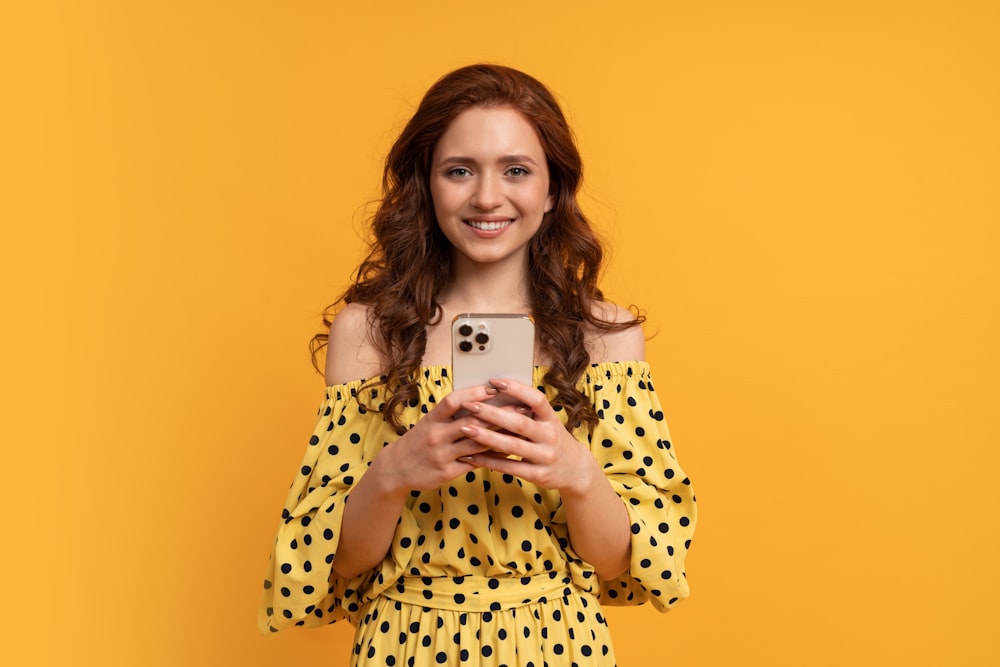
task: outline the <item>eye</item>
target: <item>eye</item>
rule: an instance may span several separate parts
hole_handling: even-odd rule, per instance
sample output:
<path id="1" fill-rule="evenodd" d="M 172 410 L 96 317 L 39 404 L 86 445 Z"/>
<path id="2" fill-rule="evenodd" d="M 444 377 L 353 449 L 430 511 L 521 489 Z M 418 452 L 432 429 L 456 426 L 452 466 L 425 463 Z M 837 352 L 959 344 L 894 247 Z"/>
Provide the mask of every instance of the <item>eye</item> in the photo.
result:
<path id="1" fill-rule="evenodd" d="M 513 166 L 508 169 L 508 175 L 516 177 L 521 177 L 529 175 L 531 173 L 526 168 L 519 166 Z"/>
<path id="2" fill-rule="evenodd" d="M 448 177 L 454 177 L 458 178 L 465 177 L 471 174 L 471 173 L 467 168 L 463 167 L 456 167 L 445 172 Z"/>

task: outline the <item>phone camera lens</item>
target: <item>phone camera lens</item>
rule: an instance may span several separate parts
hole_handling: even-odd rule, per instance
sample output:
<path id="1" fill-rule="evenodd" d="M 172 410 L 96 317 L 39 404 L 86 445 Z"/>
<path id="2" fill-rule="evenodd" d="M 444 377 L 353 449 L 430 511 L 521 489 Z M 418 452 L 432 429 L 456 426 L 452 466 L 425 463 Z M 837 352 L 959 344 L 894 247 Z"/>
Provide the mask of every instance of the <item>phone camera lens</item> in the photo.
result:
<path id="1" fill-rule="evenodd" d="M 468 324 L 462 324 L 458 330 L 459 334 L 463 336 L 470 336 L 473 332 L 473 328 Z"/>
<path id="2" fill-rule="evenodd" d="M 459 349 L 463 352 L 470 352 L 473 346 L 471 342 L 466 340 L 464 340 L 459 343 Z"/>
<path id="3" fill-rule="evenodd" d="M 481 332 L 476 335 L 475 339 L 478 344 L 485 345 L 489 340 L 489 336 L 485 332 Z"/>

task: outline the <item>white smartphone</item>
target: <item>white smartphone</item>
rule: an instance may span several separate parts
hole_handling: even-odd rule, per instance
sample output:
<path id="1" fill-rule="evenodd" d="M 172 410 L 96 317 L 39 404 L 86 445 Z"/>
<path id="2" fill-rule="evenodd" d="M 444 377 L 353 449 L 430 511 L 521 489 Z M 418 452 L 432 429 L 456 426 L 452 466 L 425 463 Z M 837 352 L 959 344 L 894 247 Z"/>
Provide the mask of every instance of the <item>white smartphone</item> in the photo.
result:
<path id="1" fill-rule="evenodd" d="M 478 385 L 485 386 L 490 379 L 511 379 L 533 387 L 534 335 L 534 321 L 528 314 L 508 314 L 466 313 L 457 315 L 452 321 L 452 359 L 453 385 L 456 390 Z M 496 405 L 516 404 L 517 401 L 501 393 L 487 401 Z"/>

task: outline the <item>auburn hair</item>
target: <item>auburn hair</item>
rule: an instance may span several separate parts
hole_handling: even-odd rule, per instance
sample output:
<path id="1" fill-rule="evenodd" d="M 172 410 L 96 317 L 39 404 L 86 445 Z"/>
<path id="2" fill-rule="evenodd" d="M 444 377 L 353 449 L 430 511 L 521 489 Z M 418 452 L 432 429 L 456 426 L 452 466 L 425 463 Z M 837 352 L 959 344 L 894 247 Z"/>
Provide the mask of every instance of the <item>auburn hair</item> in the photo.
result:
<path id="1" fill-rule="evenodd" d="M 382 176 L 382 197 L 372 218 L 368 254 L 357 269 L 347 290 L 324 311 L 324 324 L 328 329 L 341 304 L 359 303 L 368 306 L 372 337 L 383 362 L 383 375 L 370 381 L 385 388 L 382 416 L 399 433 L 406 431 L 398 412 L 407 404 L 415 405 L 418 395 L 416 380 L 426 347 L 426 327 L 439 321 L 442 311 L 437 299 L 451 275 L 451 246 L 437 224 L 430 192 L 429 179 L 434 148 L 455 117 L 469 108 L 510 107 L 520 112 L 535 128 L 547 159 L 554 203 L 528 247 L 527 283 L 538 344 L 550 363 L 543 381 L 557 391 L 552 405 L 566 411 L 568 429 L 585 422 L 591 429 L 598 422 L 597 412 L 575 385 L 591 362 L 585 343 L 585 327 L 618 331 L 640 324 L 644 318 L 636 312 L 633 320 L 621 322 L 604 320 L 595 306 L 606 299 L 597 284 L 604 254 L 603 247 L 576 200 L 582 177 L 582 161 L 571 130 L 551 91 L 533 77 L 512 68 L 487 63 L 462 67 L 442 77 L 427 91 L 417 109 L 389 151 Z M 327 333 L 316 334 L 310 345 L 317 370 L 319 352 L 327 345 Z"/>

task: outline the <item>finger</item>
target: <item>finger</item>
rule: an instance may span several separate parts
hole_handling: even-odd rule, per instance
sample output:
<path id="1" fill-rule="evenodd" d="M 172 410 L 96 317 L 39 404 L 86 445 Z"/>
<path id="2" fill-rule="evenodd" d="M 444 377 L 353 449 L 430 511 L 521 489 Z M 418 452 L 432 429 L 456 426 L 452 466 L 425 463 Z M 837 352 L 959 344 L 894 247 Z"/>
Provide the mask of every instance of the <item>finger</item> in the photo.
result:
<path id="1" fill-rule="evenodd" d="M 513 455 L 530 460 L 532 452 L 537 445 L 521 438 L 490 429 L 471 426 L 465 426 L 461 430 L 466 437 L 482 446 L 505 456 Z"/>
<path id="2" fill-rule="evenodd" d="M 464 462 L 473 462 L 482 467 L 491 467 L 501 461 L 510 460 L 506 455 L 490 450 L 484 450 L 483 452 L 479 452 L 461 457 L 460 460 Z"/>
<path id="3" fill-rule="evenodd" d="M 537 415 L 544 415 L 543 418 L 548 419 L 550 415 L 554 417 L 555 415 L 544 393 L 533 387 L 528 386 L 514 380 L 498 379 L 491 379 L 489 384 L 500 392 L 515 399 L 520 403 L 526 406 Z"/>
<path id="4" fill-rule="evenodd" d="M 442 421 L 452 419 L 458 411 L 462 409 L 462 403 L 470 401 L 483 401 L 497 394 L 499 390 L 495 387 L 488 385 L 481 385 L 453 391 L 445 396 L 429 414 Z"/>
<path id="5" fill-rule="evenodd" d="M 495 427 L 534 440 L 535 432 L 533 419 L 514 410 L 499 408 L 487 403 L 471 402 L 463 405 L 471 414 Z"/>
<path id="6" fill-rule="evenodd" d="M 497 427 L 474 414 L 469 414 L 454 420 L 454 426 L 459 432 L 459 437 L 465 437 L 462 433 L 462 428 L 466 426 L 470 426 L 478 428 L 489 429 L 493 429 Z"/>
<path id="7" fill-rule="evenodd" d="M 470 456 L 492 451 L 484 445 L 468 438 L 464 438 L 455 442 L 450 450 L 450 458 L 455 459 L 463 459 Z"/>
<path id="8" fill-rule="evenodd" d="M 465 462 L 480 468 L 486 468 L 500 472 L 510 474 L 528 481 L 532 481 L 533 474 L 531 464 L 527 462 L 509 458 L 501 454 L 494 452 L 485 452 L 460 458 L 460 462 Z"/>

